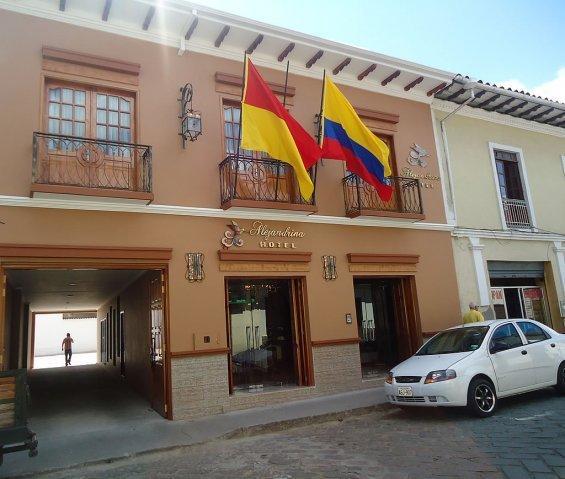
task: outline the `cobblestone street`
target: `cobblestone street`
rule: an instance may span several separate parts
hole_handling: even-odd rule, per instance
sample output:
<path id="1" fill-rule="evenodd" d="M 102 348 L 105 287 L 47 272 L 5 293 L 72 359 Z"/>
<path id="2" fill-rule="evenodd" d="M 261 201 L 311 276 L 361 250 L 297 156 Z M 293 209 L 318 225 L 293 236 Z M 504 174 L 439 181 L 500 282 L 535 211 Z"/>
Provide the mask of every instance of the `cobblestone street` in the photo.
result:
<path id="1" fill-rule="evenodd" d="M 565 399 L 548 390 L 504 401 L 495 417 L 482 420 L 472 419 L 461 410 L 416 410 L 408 412 L 389 407 L 367 414 L 338 421 L 299 427 L 278 432 L 211 442 L 206 444 L 164 452 L 147 454 L 109 464 L 92 466 L 37 476 L 43 479 L 93 479 L 113 477 L 127 479 L 158 478 L 257 478 L 288 479 L 311 478 L 506 478 L 565 478 Z"/>

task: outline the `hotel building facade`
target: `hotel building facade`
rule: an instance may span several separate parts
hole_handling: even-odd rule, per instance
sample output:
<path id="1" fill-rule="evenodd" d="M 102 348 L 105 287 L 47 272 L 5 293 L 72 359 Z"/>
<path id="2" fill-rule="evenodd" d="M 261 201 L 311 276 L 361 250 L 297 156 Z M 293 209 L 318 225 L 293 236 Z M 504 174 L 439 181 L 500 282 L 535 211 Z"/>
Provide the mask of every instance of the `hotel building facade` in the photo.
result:
<path id="1" fill-rule="evenodd" d="M 3 369 L 33 368 L 34 323 L 41 313 L 94 313 L 98 316 L 98 362 L 121 376 L 162 415 L 170 419 L 189 418 L 380 385 L 387 368 L 413 353 L 427 334 L 459 323 L 461 312 L 450 223 L 444 210 L 448 195 L 440 162 L 431 105 L 434 94 L 450 83 L 454 74 L 175 1 L 152 2 L 129 0 L 109 2 L 32 0 L 24 2 L 0 1 L 0 29 L 9 41 L 1 51 L 0 128 L 4 136 L 0 184 L 0 271 L 4 292 L 0 305 Z M 325 160 L 315 169 L 315 200 L 305 203 L 297 193 L 295 177 L 287 165 L 238 148 L 243 57 L 245 50 L 297 120 L 315 137 L 324 69 L 331 75 L 371 130 L 391 147 L 393 199 L 384 204 L 369 185 L 346 171 L 342 162 Z M 290 61 L 290 74 L 285 88 L 285 61 Z"/>

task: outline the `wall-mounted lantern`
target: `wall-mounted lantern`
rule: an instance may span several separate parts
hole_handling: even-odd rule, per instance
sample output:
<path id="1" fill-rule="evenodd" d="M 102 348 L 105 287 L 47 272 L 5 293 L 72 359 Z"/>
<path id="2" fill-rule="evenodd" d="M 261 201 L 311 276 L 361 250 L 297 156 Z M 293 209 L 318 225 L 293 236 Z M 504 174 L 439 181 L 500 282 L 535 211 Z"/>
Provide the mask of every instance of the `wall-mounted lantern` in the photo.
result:
<path id="1" fill-rule="evenodd" d="M 186 279 L 191 282 L 202 281 L 204 278 L 204 269 L 203 265 L 204 257 L 203 253 L 186 253 L 185 258 L 187 264 Z"/>
<path id="2" fill-rule="evenodd" d="M 326 281 L 334 280 L 337 278 L 336 257 L 332 255 L 322 255 L 323 270 L 324 278 Z"/>
<path id="3" fill-rule="evenodd" d="M 192 84 L 186 83 L 180 90 L 181 95 L 178 100 L 180 103 L 180 112 L 179 119 L 181 120 L 180 131 L 179 135 L 182 137 L 183 144 L 183 148 L 186 148 L 186 141 L 195 141 L 202 132 L 202 127 L 201 112 L 193 110 L 192 106 L 193 90 Z"/>

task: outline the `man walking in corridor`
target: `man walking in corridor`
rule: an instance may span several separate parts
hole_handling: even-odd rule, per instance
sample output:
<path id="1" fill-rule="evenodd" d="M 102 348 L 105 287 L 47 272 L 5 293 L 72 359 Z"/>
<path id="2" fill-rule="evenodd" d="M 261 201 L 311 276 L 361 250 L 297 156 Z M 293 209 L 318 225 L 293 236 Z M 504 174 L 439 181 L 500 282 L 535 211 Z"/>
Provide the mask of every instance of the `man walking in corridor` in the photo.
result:
<path id="1" fill-rule="evenodd" d="M 63 340 L 62 345 L 62 350 L 64 350 L 65 358 L 65 366 L 69 366 L 71 364 L 72 350 L 72 344 L 74 341 L 71 337 L 69 332 Z"/>

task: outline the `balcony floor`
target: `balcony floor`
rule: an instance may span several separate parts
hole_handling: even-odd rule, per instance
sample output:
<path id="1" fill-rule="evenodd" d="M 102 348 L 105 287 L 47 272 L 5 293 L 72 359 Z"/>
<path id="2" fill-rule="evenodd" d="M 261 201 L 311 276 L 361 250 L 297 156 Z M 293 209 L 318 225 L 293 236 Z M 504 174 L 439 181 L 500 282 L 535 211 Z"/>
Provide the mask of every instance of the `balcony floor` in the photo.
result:
<path id="1" fill-rule="evenodd" d="M 35 198 L 58 199 L 73 199 L 81 201 L 104 202 L 114 202 L 138 204 L 148 204 L 152 202 L 154 198 L 153 193 L 140 192 L 128 190 L 101 188 L 92 188 L 73 186 L 59 185 L 41 184 L 33 183 L 30 188 L 31 194 L 30 196 Z"/>

